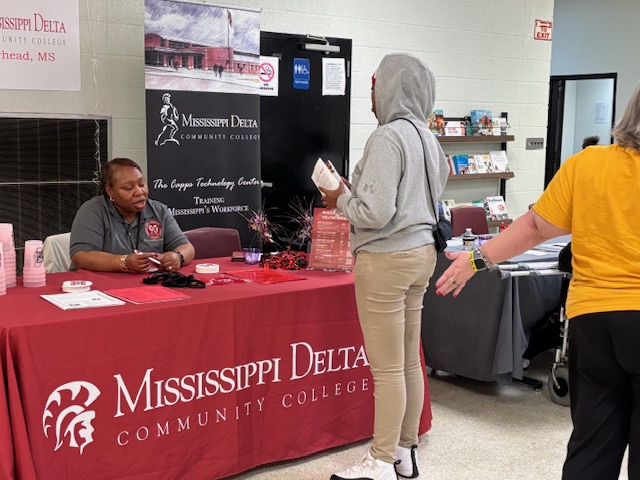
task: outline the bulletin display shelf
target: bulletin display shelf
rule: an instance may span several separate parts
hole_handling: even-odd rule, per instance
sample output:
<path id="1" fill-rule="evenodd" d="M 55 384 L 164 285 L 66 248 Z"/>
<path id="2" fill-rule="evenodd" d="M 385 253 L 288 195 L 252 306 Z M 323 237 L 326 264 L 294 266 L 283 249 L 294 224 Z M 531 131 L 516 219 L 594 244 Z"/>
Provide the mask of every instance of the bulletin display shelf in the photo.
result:
<path id="1" fill-rule="evenodd" d="M 500 144 L 500 149 L 506 151 L 506 144 L 515 140 L 514 135 L 475 135 L 473 136 L 436 136 L 437 140 L 442 144 L 455 144 L 474 143 L 487 143 Z M 487 179 L 497 179 L 500 183 L 499 188 L 501 196 L 506 199 L 506 180 L 514 177 L 514 172 L 503 172 L 499 173 L 473 174 L 449 175 L 448 181 L 469 181 Z"/>
<path id="2" fill-rule="evenodd" d="M 440 143 L 503 143 L 513 141 L 516 139 L 513 135 L 503 135 L 499 136 L 495 135 L 475 135 L 473 136 L 438 136 L 436 137 Z"/>

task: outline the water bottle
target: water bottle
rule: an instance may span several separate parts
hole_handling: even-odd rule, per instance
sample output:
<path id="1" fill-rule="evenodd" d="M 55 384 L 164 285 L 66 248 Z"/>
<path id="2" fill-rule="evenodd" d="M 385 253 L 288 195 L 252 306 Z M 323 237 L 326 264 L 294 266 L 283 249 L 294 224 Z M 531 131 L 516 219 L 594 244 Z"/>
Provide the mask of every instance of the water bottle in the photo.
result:
<path id="1" fill-rule="evenodd" d="M 466 228 L 465 232 L 462 236 L 462 241 L 463 249 L 466 250 L 474 250 L 475 248 L 476 241 L 476 237 L 473 233 L 471 228 Z"/>

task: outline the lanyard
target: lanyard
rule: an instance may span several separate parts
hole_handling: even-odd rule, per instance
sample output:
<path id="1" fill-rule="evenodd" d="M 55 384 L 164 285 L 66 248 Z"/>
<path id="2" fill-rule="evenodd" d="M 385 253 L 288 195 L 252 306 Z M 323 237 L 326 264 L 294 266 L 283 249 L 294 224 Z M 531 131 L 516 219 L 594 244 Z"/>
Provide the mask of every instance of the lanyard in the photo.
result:
<path id="1" fill-rule="evenodd" d="M 140 233 L 141 227 L 142 229 L 141 220 L 141 213 L 138 213 L 137 217 L 138 223 L 137 222 L 136 242 L 134 246 L 133 244 L 134 250 L 139 250 Z"/>
<path id="2" fill-rule="evenodd" d="M 131 242 L 133 250 L 139 250 L 140 235 L 140 231 L 142 227 L 142 216 L 140 211 L 137 215 L 137 225 L 136 240 L 134 245 L 133 241 L 130 236 L 129 233 L 132 224 L 127 223 L 123 216 L 114 205 L 111 205 L 121 217 L 123 222 L 125 226 L 125 231 Z M 107 197 L 107 203 L 111 204 L 106 193 L 105 194 L 106 199 Z"/>

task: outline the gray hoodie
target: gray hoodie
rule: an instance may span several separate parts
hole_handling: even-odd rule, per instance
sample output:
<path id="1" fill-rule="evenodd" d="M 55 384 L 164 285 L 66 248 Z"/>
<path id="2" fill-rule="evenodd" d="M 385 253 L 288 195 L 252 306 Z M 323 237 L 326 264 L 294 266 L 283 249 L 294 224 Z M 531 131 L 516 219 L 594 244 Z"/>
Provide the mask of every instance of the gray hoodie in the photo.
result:
<path id="1" fill-rule="evenodd" d="M 432 111 L 435 99 L 435 78 L 425 64 L 416 57 L 406 54 L 392 54 L 384 57 L 376 73 L 375 90 L 376 111 L 380 126 L 372 133 L 366 144 L 363 158 L 357 164 L 352 176 L 352 196 L 342 195 L 338 198 L 337 207 L 352 224 L 351 250 L 355 253 L 361 250 L 380 253 L 402 251 L 433 243 L 432 229 L 436 222 L 425 173 L 425 153 L 433 198 L 439 200 L 446 184 L 449 170 L 444 154 L 439 143 L 428 129 L 426 120 Z M 402 118 L 408 119 L 419 129 L 422 143 L 415 128 Z"/>

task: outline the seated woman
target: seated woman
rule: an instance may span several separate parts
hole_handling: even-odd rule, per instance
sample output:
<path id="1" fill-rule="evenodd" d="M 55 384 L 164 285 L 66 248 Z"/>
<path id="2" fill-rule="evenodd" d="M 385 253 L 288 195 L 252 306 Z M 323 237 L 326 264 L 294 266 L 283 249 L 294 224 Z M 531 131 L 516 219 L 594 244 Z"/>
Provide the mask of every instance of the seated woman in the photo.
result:
<path id="1" fill-rule="evenodd" d="M 154 267 L 166 271 L 176 271 L 193 260 L 195 253 L 194 249 L 165 205 L 157 201 L 148 199 L 148 188 L 139 165 L 129 158 L 116 158 L 103 166 L 101 173 L 101 195 L 93 198 L 84 203 L 78 211 L 72 225 L 70 245 L 70 255 L 74 268 L 101 271 L 146 272 Z"/>

